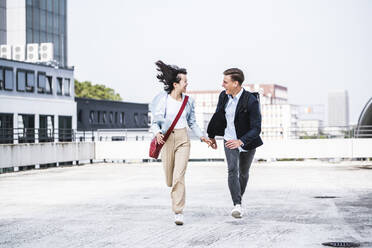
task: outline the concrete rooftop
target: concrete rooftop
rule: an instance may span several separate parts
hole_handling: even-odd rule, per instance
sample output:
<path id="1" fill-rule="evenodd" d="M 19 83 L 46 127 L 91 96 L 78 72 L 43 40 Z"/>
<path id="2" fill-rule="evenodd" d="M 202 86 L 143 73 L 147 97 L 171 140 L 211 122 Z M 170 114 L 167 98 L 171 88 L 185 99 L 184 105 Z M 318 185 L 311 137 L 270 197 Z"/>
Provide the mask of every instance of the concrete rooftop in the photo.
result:
<path id="1" fill-rule="evenodd" d="M 360 242 L 362 247 L 372 247 L 372 166 L 359 164 L 334 164 L 314 162 L 272 163 L 254 164 L 251 170 L 251 176 L 243 202 L 245 216 L 241 219 L 235 219 L 230 216 L 232 205 L 227 185 L 227 172 L 225 164 L 221 162 L 206 163 L 194 162 L 189 164 L 186 179 L 187 194 L 184 226 L 176 226 L 173 222 L 173 215 L 171 211 L 169 189 L 165 185 L 161 164 L 101 164 L 47 169 L 5 174 L 0 175 L 0 247 L 34 248 L 65 247 L 261 247 L 324 247 L 320 243 L 334 241 L 345 241 Z M 331 199 L 318 199 L 314 196 L 336 196 Z"/>

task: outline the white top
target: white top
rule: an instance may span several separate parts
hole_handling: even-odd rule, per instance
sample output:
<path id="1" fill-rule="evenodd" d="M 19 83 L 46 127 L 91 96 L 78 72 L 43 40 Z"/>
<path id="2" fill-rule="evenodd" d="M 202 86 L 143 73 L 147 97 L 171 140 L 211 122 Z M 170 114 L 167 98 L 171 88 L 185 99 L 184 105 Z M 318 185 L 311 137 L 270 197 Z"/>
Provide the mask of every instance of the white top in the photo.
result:
<path id="1" fill-rule="evenodd" d="M 237 138 L 234 121 L 235 117 L 236 108 L 240 98 L 243 92 L 243 87 L 238 94 L 234 97 L 230 95 L 228 95 L 229 100 L 226 106 L 225 111 L 225 115 L 227 123 L 225 130 L 224 140 L 236 140 Z M 247 151 L 238 146 L 239 151 L 242 152 Z"/>
<path id="2" fill-rule="evenodd" d="M 166 117 L 164 117 L 172 123 L 177 115 L 180 109 L 184 99 L 184 95 L 183 94 L 182 101 L 178 101 L 169 95 L 168 95 L 167 99 L 166 112 Z M 174 129 L 181 129 L 187 127 L 186 112 L 185 110 L 184 110 L 176 125 Z"/>

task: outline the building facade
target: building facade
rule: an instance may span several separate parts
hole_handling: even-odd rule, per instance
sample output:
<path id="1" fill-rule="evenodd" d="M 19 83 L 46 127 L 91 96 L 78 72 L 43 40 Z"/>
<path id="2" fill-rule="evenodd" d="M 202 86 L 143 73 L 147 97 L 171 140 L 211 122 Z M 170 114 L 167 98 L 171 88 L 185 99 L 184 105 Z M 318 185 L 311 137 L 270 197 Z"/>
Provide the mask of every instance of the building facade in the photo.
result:
<path id="1" fill-rule="evenodd" d="M 328 97 L 328 126 L 337 127 L 344 127 L 349 125 L 349 105 L 348 92 L 345 90 L 341 90 L 339 91 L 335 91 L 329 92 Z"/>
<path id="2" fill-rule="evenodd" d="M 288 91 L 286 87 L 274 84 L 243 84 L 243 88 L 251 92 L 258 92 L 260 95 L 260 104 L 262 119 L 262 131 L 261 136 L 266 139 L 282 139 L 296 136 L 296 130 L 297 110 L 296 106 L 288 104 Z M 219 95 L 222 90 L 220 91 L 190 91 L 186 93 L 195 99 L 195 112 L 198 125 L 206 131 L 208 123 L 216 109 Z"/>
<path id="3" fill-rule="evenodd" d="M 134 129 L 138 128 L 147 129 L 149 126 L 148 111 L 149 113 L 148 104 L 135 103 L 116 101 L 100 100 L 81 98 L 75 98 L 77 105 L 77 131 L 95 131 L 99 129 Z"/>
<path id="4" fill-rule="evenodd" d="M 2 44 L 6 44 L 7 39 L 5 38 L 7 37 L 6 32 L 7 28 L 6 15 L 6 0 L 0 0 L 0 45 Z"/>
<path id="5" fill-rule="evenodd" d="M 48 66 L 10 60 L 0 59 L 0 143 L 26 143 L 56 141 L 70 141 L 72 129 L 76 129 L 76 104 L 74 100 L 74 85 L 73 74 L 74 72 L 72 68 L 56 68 Z"/>
<path id="6" fill-rule="evenodd" d="M 5 44 L 13 46 L 22 45 L 25 49 L 27 44 L 53 43 L 53 59 L 58 62 L 59 66 L 63 67 L 67 66 L 67 0 L 0 0 L 0 44 Z"/>

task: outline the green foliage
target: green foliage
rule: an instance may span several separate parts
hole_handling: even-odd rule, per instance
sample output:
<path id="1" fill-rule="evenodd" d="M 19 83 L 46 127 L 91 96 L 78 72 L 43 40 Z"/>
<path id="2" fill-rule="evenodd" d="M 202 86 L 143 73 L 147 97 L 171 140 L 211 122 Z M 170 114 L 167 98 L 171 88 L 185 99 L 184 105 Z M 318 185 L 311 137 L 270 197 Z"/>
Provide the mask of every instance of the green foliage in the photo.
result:
<path id="1" fill-rule="evenodd" d="M 120 101 L 122 100 L 121 96 L 117 93 L 115 93 L 114 89 L 109 88 L 104 85 L 97 84 L 93 84 L 89 81 L 79 82 L 79 81 L 75 79 L 75 96 L 78 97 L 85 98 L 89 98 L 101 100 L 111 100 Z"/>

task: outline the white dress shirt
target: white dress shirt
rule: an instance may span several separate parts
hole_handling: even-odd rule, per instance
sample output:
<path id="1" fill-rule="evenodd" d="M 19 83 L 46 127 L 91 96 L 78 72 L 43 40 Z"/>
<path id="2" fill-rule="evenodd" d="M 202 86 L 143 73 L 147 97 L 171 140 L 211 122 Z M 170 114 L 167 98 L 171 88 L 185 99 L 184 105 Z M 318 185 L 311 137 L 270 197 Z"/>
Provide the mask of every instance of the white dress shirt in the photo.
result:
<path id="1" fill-rule="evenodd" d="M 238 102 L 243 92 L 243 88 L 242 87 L 238 94 L 234 97 L 230 95 L 228 95 L 229 100 L 225 108 L 225 115 L 227 123 L 224 134 L 224 140 L 228 141 L 229 140 L 237 140 L 237 138 L 234 121 L 235 117 L 235 114 Z M 247 152 L 239 146 L 238 148 L 240 152 Z"/>

